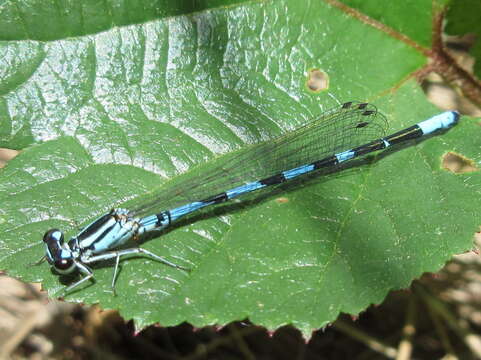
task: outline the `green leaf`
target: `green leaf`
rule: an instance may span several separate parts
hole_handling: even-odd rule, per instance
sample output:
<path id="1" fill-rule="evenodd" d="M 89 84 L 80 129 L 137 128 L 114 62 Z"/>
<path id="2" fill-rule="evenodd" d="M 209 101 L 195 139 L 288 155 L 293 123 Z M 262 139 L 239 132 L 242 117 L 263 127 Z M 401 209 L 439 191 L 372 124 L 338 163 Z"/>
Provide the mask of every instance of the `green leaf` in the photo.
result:
<path id="1" fill-rule="evenodd" d="M 344 0 L 341 2 L 351 7 L 358 10 L 363 14 L 368 15 L 370 19 L 379 21 L 381 25 L 385 26 L 384 31 L 389 31 L 388 27 L 401 34 L 406 36 L 417 44 L 428 48 L 431 44 L 431 30 L 432 24 L 431 14 L 434 3 L 439 2 L 439 0 L 431 1 L 426 1 L 410 0 L 399 2 L 392 2 L 387 6 L 382 6 L 380 0 Z M 411 19 L 411 21 L 406 20 Z"/>
<path id="2" fill-rule="evenodd" d="M 281 0 L 214 9 L 186 16 L 175 16 L 108 30 L 102 33 L 68 38 L 61 31 L 55 41 L 6 41 L 1 44 L 0 118 L 1 146 L 20 147 L 32 144 L 0 172 L 0 267 L 28 281 L 41 281 L 50 292 L 58 291 L 74 279 L 56 276 L 46 264 L 34 268 L 27 266 L 45 254 L 41 237 L 46 230 L 56 226 L 71 235 L 114 206 L 132 207 L 148 199 L 153 191 L 167 191 L 181 178 L 190 178 L 212 167 L 230 152 L 283 133 L 340 102 L 351 100 L 372 100 L 388 118 L 392 133 L 425 119 L 439 111 L 427 103 L 417 84 L 408 77 L 427 62 L 413 47 L 327 2 Z M 104 263 L 94 269 L 96 282 L 68 295 L 66 299 L 118 309 L 127 318 L 133 317 L 140 326 L 156 322 L 169 326 L 186 320 L 198 326 L 247 318 L 270 329 L 291 322 L 306 334 L 334 320 L 340 311 L 356 314 L 372 303 L 380 302 L 390 289 L 403 287 L 426 271 L 436 271 L 451 255 L 470 249 L 473 233 L 479 223 L 480 173 L 455 174 L 441 168 L 442 155 L 451 150 L 480 165 L 478 124 L 467 118 L 449 132 L 380 156 L 377 161 L 339 173 L 289 185 L 239 204 L 226 204 L 191 217 L 146 241 L 142 246 L 192 270 L 189 274 L 140 257 L 123 261 L 116 288 L 120 296 L 111 295 L 112 263 Z M 310 69 L 318 69 L 329 76 L 329 89 L 319 92 L 310 91 L 305 83 Z M 401 13 L 397 21 L 405 24 L 413 19 Z M 430 15 L 420 11 L 420 22 L 427 22 Z M 414 34 L 416 40 L 426 35 Z"/>
<path id="3" fill-rule="evenodd" d="M 0 40 L 52 40 L 91 34 L 110 29 L 116 26 L 122 26 L 145 22 L 166 17 L 187 14 L 211 8 L 233 5 L 247 0 L 140 0 L 133 1 L 119 0 L 107 0 L 103 1 L 93 0 L 74 1 L 70 0 L 16 0 L 3 3 L 0 9 Z"/>

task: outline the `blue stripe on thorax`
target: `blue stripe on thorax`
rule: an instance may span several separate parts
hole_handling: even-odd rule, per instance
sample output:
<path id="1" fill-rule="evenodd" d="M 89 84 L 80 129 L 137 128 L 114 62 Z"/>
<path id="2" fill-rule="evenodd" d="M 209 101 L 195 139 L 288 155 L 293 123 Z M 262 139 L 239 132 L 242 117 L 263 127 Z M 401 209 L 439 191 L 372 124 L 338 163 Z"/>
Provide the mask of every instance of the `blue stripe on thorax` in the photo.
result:
<path id="1" fill-rule="evenodd" d="M 114 216 L 110 216 L 105 223 L 99 226 L 97 230 L 78 242 L 78 246 L 83 249 L 90 249 L 94 253 L 102 252 L 121 245 L 131 238 L 135 234 L 138 225 L 134 220 L 126 221 L 118 221 Z"/>
<path id="2" fill-rule="evenodd" d="M 87 248 L 96 249 L 99 239 L 110 233 L 115 230 L 116 225 L 118 225 L 118 221 L 116 220 L 114 216 L 109 216 L 105 218 L 106 221 L 93 232 L 89 232 L 88 236 L 81 236 L 85 234 L 80 233 L 78 237 L 78 243 L 79 247 L 85 249 Z"/>

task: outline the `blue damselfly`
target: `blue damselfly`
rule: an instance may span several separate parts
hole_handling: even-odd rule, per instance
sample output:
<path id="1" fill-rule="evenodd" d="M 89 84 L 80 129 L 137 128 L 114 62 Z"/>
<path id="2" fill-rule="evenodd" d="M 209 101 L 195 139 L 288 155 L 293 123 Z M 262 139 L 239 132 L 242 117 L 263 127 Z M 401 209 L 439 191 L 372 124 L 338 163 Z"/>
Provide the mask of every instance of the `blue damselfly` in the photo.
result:
<path id="1" fill-rule="evenodd" d="M 146 233 L 165 228 L 186 215 L 211 205 L 222 203 L 248 193 L 279 184 L 320 169 L 329 169 L 345 162 L 379 150 L 430 134 L 438 130 L 449 128 L 458 121 L 459 113 L 455 111 L 445 112 L 388 136 L 383 137 L 386 120 L 373 105 L 366 103 L 348 102 L 336 108 L 325 112 L 307 124 L 280 137 L 250 146 L 243 152 L 216 167 L 206 174 L 179 184 L 170 191 L 130 211 L 122 208 L 114 209 L 90 223 L 68 241 L 64 242 L 64 235 L 59 229 L 52 229 L 46 232 L 43 239 L 46 246 L 46 253 L 44 257 L 60 275 L 79 271 L 82 277 L 67 288 L 67 292 L 93 277 L 93 273 L 88 264 L 115 258 L 115 265 L 112 284 L 114 290 L 120 259 L 123 255 L 141 254 L 178 269 L 188 270 L 140 247 L 116 250 L 130 239 L 139 237 Z M 160 207 L 165 210 L 155 213 Z M 150 211 L 152 215 L 142 216 Z"/>

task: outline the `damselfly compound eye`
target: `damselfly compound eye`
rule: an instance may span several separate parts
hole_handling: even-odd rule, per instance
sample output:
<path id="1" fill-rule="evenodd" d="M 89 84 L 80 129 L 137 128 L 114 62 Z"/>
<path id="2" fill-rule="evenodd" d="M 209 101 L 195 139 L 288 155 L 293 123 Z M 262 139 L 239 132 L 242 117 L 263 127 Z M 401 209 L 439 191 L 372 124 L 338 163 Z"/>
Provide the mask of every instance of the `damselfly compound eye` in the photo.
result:
<path id="1" fill-rule="evenodd" d="M 72 259 L 59 259 L 54 262 L 54 266 L 56 270 L 60 273 L 67 273 L 71 272 L 74 268 L 74 263 Z"/>
<path id="2" fill-rule="evenodd" d="M 60 243 L 60 244 L 63 243 L 64 239 L 63 233 L 60 230 L 56 229 L 49 229 L 45 234 L 43 238 L 43 241 L 48 244 L 49 243 L 53 242 L 52 241 Z"/>

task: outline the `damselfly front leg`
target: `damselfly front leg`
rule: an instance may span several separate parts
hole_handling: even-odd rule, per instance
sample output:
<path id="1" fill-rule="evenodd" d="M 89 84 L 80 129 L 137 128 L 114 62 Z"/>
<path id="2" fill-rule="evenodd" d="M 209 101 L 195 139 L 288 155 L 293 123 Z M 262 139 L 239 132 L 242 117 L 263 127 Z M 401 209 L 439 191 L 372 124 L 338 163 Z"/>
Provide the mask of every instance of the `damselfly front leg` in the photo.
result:
<path id="1" fill-rule="evenodd" d="M 71 291 L 71 290 L 85 282 L 90 279 L 93 279 L 93 271 L 88 267 L 84 264 L 78 261 L 74 261 L 74 263 L 79 271 L 79 272 L 85 276 L 73 284 L 67 287 L 65 290 L 66 293 Z"/>
<path id="2" fill-rule="evenodd" d="M 134 254 L 140 254 L 145 255 L 151 258 L 164 264 L 172 267 L 178 269 L 189 272 L 191 270 L 189 269 L 173 263 L 162 257 L 155 254 L 150 251 L 143 248 L 132 248 L 128 249 L 114 251 L 110 251 L 102 254 L 91 256 L 85 256 L 81 259 L 83 263 L 92 263 L 111 259 L 115 258 L 115 264 L 114 271 L 111 284 L 112 290 L 115 295 L 115 282 L 117 277 L 120 260 L 122 256 Z"/>

